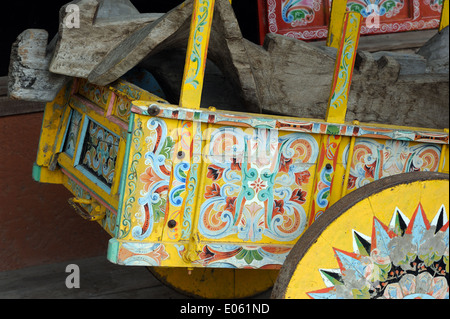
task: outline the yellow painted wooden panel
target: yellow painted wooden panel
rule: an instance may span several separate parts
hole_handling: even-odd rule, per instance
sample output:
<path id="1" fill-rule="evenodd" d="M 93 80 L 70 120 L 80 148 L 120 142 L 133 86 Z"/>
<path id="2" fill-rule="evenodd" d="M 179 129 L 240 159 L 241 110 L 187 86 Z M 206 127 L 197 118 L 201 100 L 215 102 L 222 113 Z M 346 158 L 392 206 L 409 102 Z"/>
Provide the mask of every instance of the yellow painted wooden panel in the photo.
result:
<path id="1" fill-rule="evenodd" d="M 55 100 L 46 104 L 44 114 L 39 144 L 36 161 L 37 165 L 42 166 L 48 167 L 52 158 L 55 153 L 54 149 L 56 140 L 59 133 L 59 125 L 64 113 L 66 100 L 67 96 L 67 87 L 71 84 L 67 84 L 58 94 L 55 99 Z"/>

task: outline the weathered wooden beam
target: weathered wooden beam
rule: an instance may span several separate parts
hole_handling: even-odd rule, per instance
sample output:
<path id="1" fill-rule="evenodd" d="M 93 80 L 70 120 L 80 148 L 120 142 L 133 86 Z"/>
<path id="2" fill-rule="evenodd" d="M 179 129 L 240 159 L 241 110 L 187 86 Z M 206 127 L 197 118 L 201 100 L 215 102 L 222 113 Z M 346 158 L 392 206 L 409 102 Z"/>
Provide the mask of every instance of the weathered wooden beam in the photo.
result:
<path id="1" fill-rule="evenodd" d="M 387 51 L 395 51 L 399 50 L 403 51 L 408 50 L 412 52 L 421 47 L 438 32 L 435 28 L 428 30 L 423 30 L 384 34 L 379 34 L 360 37 L 359 50 L 362 50 L 370 52 Z M 326 41 L 315 41 L 308 44 L 318 47 L 326 46 Z"/>
<path id="2" fill-rule="evenodd" d="M 60 11 L 59 36 L 56 46 L 56 50 L 50 65 L 50 72 L 76 77 L 87 78 L 90 73 L 105 56 L 108 52 L 138 29 L 153 22 L 159 18 L 162 14 L 156 13 L 140 14 L 137 9 L 133 6 L 129 0 L 80 0 L 64 5 Z M 79 14 L 79 27 L 66 22 L 75 14 Z M 72 11 L 70 6 L 75 4 L 78 12 Z"/>
<path id="3" fill-rule="evenodd" d="M 8 76 L 2 76 L 0 79 L 0 117 L 14 115 L 29 113 L 42 112 L 44 109 L 45 104 L 44 103 L 24 101 L 12 99 L 7 96 L 8 90 Z"/>
<path id="4" fill-rule="evenodd" d="M 52 101 L 67 79 L 65 76 L 54 74 L 48 71 L 50 62 L 54 49 L 54 40 L 47 46 L 48 36 L 47 31 L 40 29 L 28 29 L 21 33 L 12 45 L 9 70 L 9 96 L 12 98 L 25 100 L 29 101 L 44 102 Z"/>

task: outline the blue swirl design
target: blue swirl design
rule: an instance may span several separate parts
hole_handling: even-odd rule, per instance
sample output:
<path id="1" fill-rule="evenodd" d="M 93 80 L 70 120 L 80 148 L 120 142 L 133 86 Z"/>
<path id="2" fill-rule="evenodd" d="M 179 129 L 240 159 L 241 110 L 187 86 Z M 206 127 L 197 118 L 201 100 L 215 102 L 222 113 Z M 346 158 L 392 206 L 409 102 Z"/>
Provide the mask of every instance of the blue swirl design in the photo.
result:
<path id="1" fill-rule="evenodd" d="M 142 197 L 138 199 L 138 203 L 144 209 L 145 213 L 144 217 L 148 225 L 145 230 L 142 226 L 137 225 L 132 230 L 132 237 L 138 240 L 144 240 L 152 233 L 156 215 L 158 215 L 155 209 L 162 209 L 166 208 L 158 205 L 164 202 L 160 195 L 156 190 L 169 185 L 170 180 L 170 176 L 163 172 L 161 169 L 165 164 L 166 159 L 164 155 L 160 154 L 164 146 L 164 141 L 166 141 L 168 132 L 166 123 L 162 120 L 157 118 L 153 118 L 147 121 L 147 127 L 149 130 L 157 132 L 158 136 L 157 140 L 157 144 L 153 150 L 146 153 L 144 157 L 146 165 L 152 168 L 153 172 L 157 175 L 160 180 L 156 181 L 150 185 L 146 193 L 141 192 Z"/>

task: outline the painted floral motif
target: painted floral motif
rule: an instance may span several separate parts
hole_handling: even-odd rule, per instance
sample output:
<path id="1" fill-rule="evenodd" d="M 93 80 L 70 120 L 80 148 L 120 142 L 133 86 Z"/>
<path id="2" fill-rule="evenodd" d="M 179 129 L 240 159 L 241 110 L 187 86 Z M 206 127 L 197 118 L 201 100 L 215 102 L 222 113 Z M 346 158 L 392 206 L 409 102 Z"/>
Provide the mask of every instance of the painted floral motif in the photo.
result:
<path id="1" fill-rule="evenodd" d="M 128 121 L 130 116 L 132 103 L 131 102 L 128 98 L 122 95 L 118 94 L 116 95 L 115 108 L 115 115 L 121 119 L 125 121 Z"/>
<path id="2" fill-rule="evenodd" d="M 397 15 L 404 6 L 404 0 L 383 0 L 379 1 L 365 0 L 351 0 L 347 2 L 347 7 L 350 11 L 359 12 L 363 17 L 367 17 L 374 13 L 380 16 L 385 16 L 389 18 Z"/>
<path id="3" fill-rule="evenodd" d="M 97 105 L 105 109 L 107 105 L 109 99 L 110 93 L 109 89 L 106 87 L 98 86 L 91 83 L 84 79 L 80 79 L 80 86 L 78 91 L 80 95 L 81 95 Z"/>
<path id="4" fill-rule="evenodd" d="M 356 189 L 381 178 L 398 174 L 416 171 L 436 171 L 439 163 L 440 153 L 440 146 L 429 144 L 412 145 L 408 142 L 402 141 L 387 141 L 383 144 L 375 140 L 362 139 L 357 141 L 354 148 L 354 152 L 351 164 L 348 189 Z"/>
<path id="5" fill-rule="evenodd" d="M 427 6 L 428 4 L 432 10 L 440 13 L 441 12 L 444 0 L 424 0 L 424 2 Z"/>
<path id="6" fill-rule="evenodd" d="M 307 192 L 300 189 L 295 189 L 292 193 L 290 200 L 298 203 L 302 205 L 306 202 L 306 200 Z"/>
<path id="7" fill-rule="evenodd" d="M 295 173 L 295 178 L 296 184 L 300 185 L 300 186 L 304 184 L 308 184 L 309 183 L 310 173 L 309 171 L 303 171 L 301 172 Z"/>
<path id="8" fill-rule="evenodd" d="M 307 221 L 306 212 L 302 205 L 306 203 L 307 193 L 311 183 L 311 174 L 307 169 L 313 165 L 318 154 L 318 145 L 314 138 L 306 134 L 296 133 L 278 137 L 277 130 L 257 129 L 249 133 L 238 128 L 222 127 L 213 132 L 210 140 L 209 149 L 205 151 L 212 163 L 207 167 L 207 178 L 211 181 L 205 186 L 204 201 L 200 209 L 199 230 L 202 235 L 208 238 L 218 239 L 235 234 L 243 241 L 260 242 L 264 236 L 283 242 L 294 240 L 304 231 Z"/>
<path id="9" fill-rule="evenodd" d="M 90 119 L 82 149 L 80 164 L 102 182 L 111 187 L 115 172 L 115 165 L 117 157 L 119 145 L 119 138 L 115 135 L 93 121 Z"/>
<path id="10" fill-rule="evenodd" d="M 164 245 L 160 244 L 132 242 L 126 242 L 121 245 L 118 254 L 118 259 L 121 264 L 129 266 L 137 266 L 141 265 L 146 266 L 161 266 L 161 262 L 169 258 L 169 255 L 166 250 Z"/>
<path id="11" fill-rule="evenodd" d="M 312 299 L 449 299 L 449 224 L 447 214 L 443 205 L 430 224 L 420 203 L 410 221 L 400 210 L 396 209 L 389 226 L 385 225 L 374 216 L 372 237 L 353 231 L 354 252 L 347 252 L 336 248 L 334 249 L 339 269 L 319 269 L 327 288 L 307 293 Z"/>
<path id="12" fill-rule="evenodd" d="M 194 40 L 190 58 L 191 62 L 196 66 L 188 71 L 189 73 L 185 80 L 185 84 L 190 84 L 196 89 L 199 85 L 199 79 L 201 67 L 204 63 L 202 60 L 202 50 L 201 46 L 205 35 L 204 33 L 207 28 L 206 27 L 210 18 L 209 16 L 211 4 L 210 0 L 200 0 L 199 3 L 199 14 L 196 19 L 195 31 L 193 36 Z"/>
<path id="13" fill-rule="evenodd" d="M 213 182 L 212 186 L 206 186 L 206 192 L 204 196 L 204 197 L 208 199 L 211 198 L 218 196 L 220 196 L 220 187 L 218 184 L 214 183 Z"/>
<path id="14" fill-rule="evenodd" d="M 172 164 L 169 160 L 175 144 L 172 138 L 167 135 L 167 127 L 164 121 L 157 119 L 150 119 L 147 123 L 147 128 L 153 133 L 146 137 L 149 150 L 144 156 L 147 167 L 145 171 L 139 175 L 139 180 L 143 185 L 141 196 L 138 200 L 141 208 L 135 215 L 138 223 L 132 230 L 132 234 L 135 239 L 142 240 L 148 237 L 152 232 L 154 223 L 157 223 L 165 217 L 168 197 L 170 177 L 172 169 Z"/>
<path id="15" fill-rule="evenodd" d="M 261 190 L 265 188 L 266 187 L 266 183 L 260 178 L 257 179 L 257 180 L 250 184 L 250 185 L 255 191 L 257 193 Z"/>
<path id="16" fill-rule="evenodd" d="M 73 158 L 75 150 L 81 122 L 82 118 L 82 114 L 75 110 L 72 110 L 70 122 L 64 146 L 64 152 L 72 158 Z"/>
<path id="17" fill-rule="evenodd" d="M 280 269 L 291 248 L 284 247 L 256 246 L 244 246 L 222 245 L 205 245 L 199 256 L 200 260 L 196 263 L 201 263 L 202 266 L 211 267 L 253 269 Z"/>

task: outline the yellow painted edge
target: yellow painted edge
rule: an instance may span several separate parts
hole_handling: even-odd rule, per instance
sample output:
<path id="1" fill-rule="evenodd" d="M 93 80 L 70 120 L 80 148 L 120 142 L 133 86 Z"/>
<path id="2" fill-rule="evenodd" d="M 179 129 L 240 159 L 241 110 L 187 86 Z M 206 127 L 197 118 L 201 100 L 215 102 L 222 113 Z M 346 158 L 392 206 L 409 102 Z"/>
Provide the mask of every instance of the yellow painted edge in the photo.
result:
<path id="1" fill-rule="evenodd" d="M 330 22 L 328 30 L 328 34 L 326 42 L 326 45 L 330 47 L 334 47 L 338 49 L 341 41 L 342 32 L 345 12 L 346 12 L 347 0 L 333 0 L 331 4 L 331 11 Z"/>
<path id="2" fill-rule="evenodd" d="M 126 140 L 122 138 L 120 138 L 119 143 L 119 147 L 117 157 L 118 160 L 116 166 L 116 172 L 117 172 L 114 177 L 113 183 L 111 189 L 111 195 L 117 195 L 119 190 L 121 176 L 122 168 L 123 168 L 126 149 Z"/>
<path id="3" fill-rule="evenodd" d="M 449 25 L 449 0 L 444 0 L 444 2 L 442 8 L 440 22 L 439 31 L 441 31 L 446 27 Z"/>
<path id="4" fill-rule="evenodd" d="M 33 179 L 38 182 L 42 183 L 57 184 L 63 184 L 65 180 L 65 175 L 59 170 L 51 171 L 46 167 L 39 166 L 36 164 L 34 164 L 33 169 Z"/>
<path id="5" fill-rule="evenodd" d="M 204 81 L 204 75 L 209 41 L 213 16 L 215 0 L 207 0 L 205 1 L 195 0 L 194 5 L 191 22 L 189 39 L 188 44 L 180 98 L 180 106 L 198 109 L 200 108 L 201 98 Z"/>
<path id="6" fill-rule="evenodd" d="M 336 58 L 335 67 L 332 86 L 329 99 L 326 117 L 326 121 L 341 124 L 345 122 L 346 112 L 347 112 L 348 94 L 350 89 L 359 40 L 362 17 L 361 14 L 354 12 L 347 12 L 345 15 L 342 36 Z"/>

